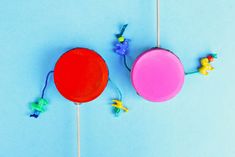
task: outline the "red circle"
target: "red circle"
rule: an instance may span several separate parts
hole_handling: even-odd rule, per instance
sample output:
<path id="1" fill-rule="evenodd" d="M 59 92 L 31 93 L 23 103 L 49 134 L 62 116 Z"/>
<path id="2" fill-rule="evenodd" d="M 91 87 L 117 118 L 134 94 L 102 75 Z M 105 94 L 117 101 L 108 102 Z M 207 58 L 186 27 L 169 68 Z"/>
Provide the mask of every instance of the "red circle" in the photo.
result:
<path id="1" fill-rule="evenodd" d="M 99 54 L 92 50 L 85 48 L 74 48 L 65 53 L 60 57 L 55 66 L 54 73 L 54 79 L 56 87 L 61 94 L 66 98 L 71 101 L 81 103 L 88 102 L 98 97 L 102 93 L 106 86 L 108 81 L 108 69 L 106 64 L 103 58 Z"/>

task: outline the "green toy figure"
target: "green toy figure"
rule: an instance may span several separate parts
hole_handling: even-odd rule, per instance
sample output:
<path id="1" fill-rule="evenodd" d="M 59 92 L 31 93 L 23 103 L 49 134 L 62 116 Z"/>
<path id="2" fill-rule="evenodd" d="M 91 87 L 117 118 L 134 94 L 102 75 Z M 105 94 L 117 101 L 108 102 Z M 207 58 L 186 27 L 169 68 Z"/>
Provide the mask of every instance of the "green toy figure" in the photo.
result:
<path id="1" fill-rule="evenodd" d="M 42 98 L 41 98 L 37 101 L 39 102 L 33 103 L 31 103 L 31 108 L 33 111 L 33 113 L 29 116 L 31 117 L 38 118 L 39 114 L 46 111 L 46 108 L 48 104 L 48 101 Z"/>
<path id="2" fill-rule="evenodd" d="M 53 74 L 54 71 L 49 71 L 46 77 L 46 79 L 44 87 L 42 91 L 41 97 L 37 100 L 39 101 L 29 104 L 32 106 L 30 106 L 33 112 L 30 116 L 30 117 L 39 118 L 37 117 L 41 114 L 39 113 L 42 113 L 46 111 L 47 104 L 48 106 L 48 101 L 45 99 L 44 98 L 45 91 L 48 83 L 49 76 L 52 74 Z"/>

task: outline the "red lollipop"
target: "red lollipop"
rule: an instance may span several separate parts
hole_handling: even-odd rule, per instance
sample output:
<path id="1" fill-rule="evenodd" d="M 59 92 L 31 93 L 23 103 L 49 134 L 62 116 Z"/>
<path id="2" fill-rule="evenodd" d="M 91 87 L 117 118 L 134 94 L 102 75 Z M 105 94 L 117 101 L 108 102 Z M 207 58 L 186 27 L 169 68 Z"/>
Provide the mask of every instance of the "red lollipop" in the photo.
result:
<path id="1" fill-rule="evenodd" d="M 80 157 L 80 127 L 79 104 L 82 103 L 91 101 L 98 97 L 102 93 L 106 86 L 108 81 L 108 69 L 106 64 L 103 58 L 99 54 L 92 50 L 84 48 L 75 48 L 70 50 L 62 55 L 57 62 L 55 66 L 54 73 L 54 80 L 56 87 L 61 94 L 63 96 L 69 100 L 75 102 L 77 105 L 77 130 L 78 152 L 78 157 Z"/>
<path id="2" fill-rule="evenodd" d="M 98 97 L 102 93 L 106 86 L 108 81 L 108 69 L 106 64 L 103 58 L 99 54 L 92 50 L 84 48 L 74 48 L 65 53 L 60 57 L 55 66 L 54 73 L 54 80 L 56 87 L 62 96 L 69 100 L 77 103 L 81 103 L 88 102 Z"/>

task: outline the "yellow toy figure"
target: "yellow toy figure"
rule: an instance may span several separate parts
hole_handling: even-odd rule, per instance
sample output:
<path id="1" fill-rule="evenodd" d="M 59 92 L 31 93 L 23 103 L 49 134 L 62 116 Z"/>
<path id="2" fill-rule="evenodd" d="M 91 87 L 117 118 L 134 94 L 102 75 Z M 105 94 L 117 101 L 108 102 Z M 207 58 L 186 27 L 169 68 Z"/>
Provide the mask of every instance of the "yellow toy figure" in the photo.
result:
<path id="1" fill-rule="evenodd" d="M 201 74 L 206 75 L 210 74 L 207 72 L 215 69 L 210 65 L 210 62 L 213 62 L 215 57 L 216 59 L 217 57 L 217 55 L 216 54 L 212 54 L 208 56 L 204 58 L 203 58 L 200 60 L 201 66 L 198 70 Z"/>
<path id="2" fill-rule="evenodd" d="M 119 116 L 120 111 L 122 110 L 126 112 L 128 112 L 128 108 L 124 107 L 122 103 L 122 101 L 114 99 L 114 100 L 111 101 L 115 102 L 111 105 L 114 107 L 114 112 L 115 116 Z"/>

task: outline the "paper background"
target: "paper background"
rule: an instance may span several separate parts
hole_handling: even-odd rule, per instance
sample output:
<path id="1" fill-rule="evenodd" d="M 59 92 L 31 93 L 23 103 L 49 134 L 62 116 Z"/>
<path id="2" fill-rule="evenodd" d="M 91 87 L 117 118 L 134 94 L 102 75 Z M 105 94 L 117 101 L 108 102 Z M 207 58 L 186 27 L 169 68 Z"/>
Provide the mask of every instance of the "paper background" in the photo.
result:
<path id="1" fill-rule="evenodd" d="M 46 97 L 50 102 L 48 110 L 37 119 L 28 118 L 29 111 L 28 104 L 36 99 L 40 94 L 47 72 L 52 69 L 59 56 L 69 49 L 76 47 L 87 47 L 95 50 L 103 56 L 109 66 L 110 76 L 123 92 L 124 104 L 129 107 L 129 113 L 123 113 L 119 118 L 115 118 L 111 112 L 111 99 L 116 96 L 114 90 L 108 86 L 102 95 L 94 101 L 81 106 L 81 157 L 88 157 L 230 157 L 235 156 L 235 130 L 234 119 L 235 103 L 234 99 L 235 77 L 234 69 L 235 65 L 234 37 L 235 33 L 235 1 L 229 0 L 197 0 L 192 1 L 180 0 L 161 0 L 161 43 L 162 47 L 169 49 L 178 55 L 184 65 L 186 71 L 192 70 L 198 66 L 198 58 L 203 57 L 211 50 L 217 52 L 219 58 L 214 65 L 216 70 L 207 77 L 199 75 L 187 76 L 182 90 L 176 98 L 164 103 L 152 103 L 144 100 L 136 94 L 131 84 L 127 70 L 123 67 L 121 58 L 112 52 L 112 43 L 114 39 L 114 34 L 119 32 L 120 24 L 129 23 L 125 36 L 132 40 L 128 59 L 129 65 L 143 51 L 156 45 L 156 31 L 155 0 L 48 0 L 32 1 L 24 0 L 18 1 L 0 0 L 0 125 L 0 157 L 76 157 L 76 135 L 75 106 L 60 95 L 56 89 L 52 80 L 46 93 Z"/>

